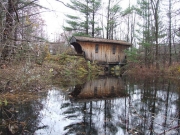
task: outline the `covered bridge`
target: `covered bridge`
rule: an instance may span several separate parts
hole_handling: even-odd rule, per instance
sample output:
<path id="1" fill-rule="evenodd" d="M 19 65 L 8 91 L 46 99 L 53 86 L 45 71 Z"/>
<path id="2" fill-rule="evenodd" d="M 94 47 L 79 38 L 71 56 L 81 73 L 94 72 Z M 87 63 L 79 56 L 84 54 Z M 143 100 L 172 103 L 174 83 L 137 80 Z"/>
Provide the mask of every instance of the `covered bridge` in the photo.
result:
<path id="1" fill-rule="evenodd" d="M 125 64 L 125 61 L 126 57 L 124 51 L 126 49 L 130 47 L 132 45 L 129 43 L 124 41 L 118 40 L 112 40 L 99 38 L 81 37 L 77 36 L 73 36 L 70 40 L 70 44 L 73 45 L 77 53 L 78 54 L 82 54 L 88 60 L 92 61 L 96 61 L 101 64 L 116 65 L 121 65 Z"/>
<path id="2" fill-rule="evenodd" d="M 103 77 L 99 77 L 93 80 L 91 80 L 85 83 L 86 84 L 76 85 L 74 88 L 69 94 L 72 98 L 79 101 L 88 100 L 94 100 L 105 99 L 109 99 L 117 97 L 123 97 L 127 96 L 127 94 L 125 90 L 125 86 L 123 80 L 121 78 L 111 77 L 105 77 L 101 76 Z"/>

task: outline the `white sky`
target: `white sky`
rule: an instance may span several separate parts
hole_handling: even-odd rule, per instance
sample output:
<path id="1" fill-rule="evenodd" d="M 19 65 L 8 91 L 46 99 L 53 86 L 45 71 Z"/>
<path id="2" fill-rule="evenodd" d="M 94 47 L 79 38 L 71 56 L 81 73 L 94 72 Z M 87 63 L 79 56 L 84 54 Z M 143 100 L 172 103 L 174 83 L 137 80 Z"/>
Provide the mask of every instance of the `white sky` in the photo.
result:
<path id="1" fill-rule="evenodd" d="M 54 38 L 55 33 L 62 33 L 63 31 L 62 27 L 65 22 L 66 17 L 65 19 L 64 13 L 65 14 L 73 14 L 75 11 L 65 6 L 61 3 L 56 1 L 57 0 L 39 0 L 41 5 L 50 9 L 51 10 L 55 10 L 53 11 L 48 11 L 41 14 L 42 18 L 45 20 L 46 28 L 45 30 L 47 31 L 48 35 L 50 38 L 50 40 L 53 40 Z M 128 5 L 128 1 L 130 0 L 122 0 L 121 5 L 119 6 L 126 8 Z M 63 1 L 65 4 L 69 2 L 69 0 L 60 0 Z M 102 0 L 102 2 L 106 3 L 109 0 Z M 130 3 L 135 3 L 136 1 L 137 0 L 132 0 L 130 1 L 134 1 Z"/>
<path id="2" fill-rule="evenodd" d="M 54 0 L 40 0 L 40 4 L 44 7 L 46 7 L 54 11 L 48 11 L 41 14 L 42 17 L 45 21 L 46 26 L 46 30 L 51 39 L 53 38 L 55 33 L 60 33 L 62 32 L 62 28 L 64 21 L 65 17 L 64 14 L 71 14 L 72 11 L 65 6 L 61 3 Z M 70 0 L 66 0 L 67 2 Z"/>

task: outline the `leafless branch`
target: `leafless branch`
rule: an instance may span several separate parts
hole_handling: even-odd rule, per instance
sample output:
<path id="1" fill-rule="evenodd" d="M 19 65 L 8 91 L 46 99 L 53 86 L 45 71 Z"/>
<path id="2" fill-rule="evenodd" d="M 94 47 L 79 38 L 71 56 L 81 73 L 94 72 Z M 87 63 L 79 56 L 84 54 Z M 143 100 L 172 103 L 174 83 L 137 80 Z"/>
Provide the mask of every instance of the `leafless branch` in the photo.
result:
<path id="1" fill-rule="evenodd" d="M 69 7 L 68 5 L 67 5 L 63 2 L 59 0 L 55 0 L 63 4 L 64 6 Z"/>
<path id="2" fill-rule="evenodd" d="M 159 134 L 159 135 L 163 135 L 167 132 L 172 131 L 170 130 L 176 129 L 180 127 L 180 125 L 173 127 L 169 129 L 164 132 Z"/>
<path id="3" fill-rule="evenodd" d="M 15 5 L 13 3 L 13 9 L 16 15 L 16 17 L 19 23 L 19 18 Z"/>

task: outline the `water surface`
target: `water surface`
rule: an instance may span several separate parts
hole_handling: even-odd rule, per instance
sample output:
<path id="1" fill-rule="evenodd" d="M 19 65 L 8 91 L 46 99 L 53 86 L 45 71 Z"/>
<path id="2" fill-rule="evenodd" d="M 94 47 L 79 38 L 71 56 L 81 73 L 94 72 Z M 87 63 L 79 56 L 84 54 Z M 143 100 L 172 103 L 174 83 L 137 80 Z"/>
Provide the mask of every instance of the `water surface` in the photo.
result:
<path id="1" fill-rule="evenodd" d="M 77 84 L 74 86 L 69 86 L 66 91 L 58 87 L 53 87 L 39 99 L 24 104 L 20 104 L 16 106 L 17 113 L 15 114 L 14 119 L 21 121 L 25 121 L 27 124 L 23 132 L 24 134 L 47 135 L 126 135 L 130 134 L 151 135 L 149 134 L 175 135 L 180 134 L 180 93 L 178 92 L 180 88 L 179 84 L 169 80 L 159 79 L 151 79 L 139 80 L 132 78 L 127 78 L 108 76 L 104 76 L 88 81 L 83 84 Z M 8 134 L 4 129 L 2 134 Z"/>

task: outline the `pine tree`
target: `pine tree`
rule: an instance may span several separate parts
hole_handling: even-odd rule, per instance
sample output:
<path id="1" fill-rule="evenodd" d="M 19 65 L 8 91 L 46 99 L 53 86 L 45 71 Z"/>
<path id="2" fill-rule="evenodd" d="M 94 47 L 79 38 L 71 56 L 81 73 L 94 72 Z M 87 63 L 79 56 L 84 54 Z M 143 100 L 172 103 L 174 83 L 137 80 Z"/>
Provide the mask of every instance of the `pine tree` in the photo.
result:
<path id="1" fill-rule="evenodd" d="M 115 1 L 115 2 L 110 0 L 108 1 L 107 14 L 107 19 L 106 34 L 106 38 L 109 39 L 114 39 L 114 32 L 115 32 L 118 25 L 118 20 L 121 14 L 121 7 L 119 6 L 119 2 L 121 1 Z"/>
<path id="2" fill-rule="evenodd" d="M 137 13 L 141 18 L 142 19 L 142 23 L 138 23 L 139 27 L 139 28 L 137 31 L 138 34 L 136 35 L 142 35 L 139 39 L 140 44 L 144 50 L 144 62 L 147 67 L 148 67 L 155 62 L 156 63 L 156 67 L 158 70 L 160 62 L 159 55 L 159 48 L 160 44 L 159 43 L 161 38 L 165 37 L 166 35 L 164 27 L 164 25 L 160 19 L 159 17 L 160 11 L 160 0 L 140 0 L 142 1 L 138 1 L 139 8 L 135 8 Z M 154 52 L 155 50 L 155 54 Z"/>
<path id="3" fill-rule="evenodd" d="M 100 7 L 101 3 L 101 1 L 99 0 L 85 0 L 81 1 L 71 0 L 71 4 L 68 4 L 67 6 L 77 12 L 79 13 L 77 14 L 81 16 L 81 17 L 73 15 L 66 15 L 67 18 L 69 18 L 65 21 L 67 22 L 69 26 L 64 26 L 64 30 L 69 31 L 73 31 L 74 33 L 74 35 L 91 36 L 94 37 L 95 33 L 96 33 L 96 29 L 95 25 L 96 23 L 95 19 L 96 13 Z"/>
<path id="4" fill-rule="evenodd" d="M 152 26 L 150 19 L 151 15 L 152 15 L 150 9 L 150 1 L 144 0 L 140 0 L 142 1 L 138 1 L 139 8 L 135 8 L 136 12 L 141 18 L 143 22 L 142 23 L 138 23 L 139 28 L 138 33 L 137 35 L 141 35 L 143 36 L 139 37 L 139 41 L 142 47 L 143 49 L 144 47 L 144 61 L 146 66 L 148 66 L 149 65 L 153 54 L 151 54 L 152 50 L 152 31 L 150 31 L 150 27 Z"/>
<path id="5" fill-rule="evenodd" d="M 90 36 L 94 37 L 96 33 L 98 33 L 101 29 L 102 31 L 102 28 L 96 27 L 94 26 L 97 24 L 95 19 L 96 17 L 96 12 L 100 9 L 101 5 L 101 0 L 90 0 L 90 19 L 91 17 L 90 23 L 92 27 L 92 31 L 91 29 L 92 33 L 92 35 Z"/>
<path id="6" fill-rule="evenodd" d="M 88 0 L 84 0 L 80 2 L 81 1 L 71 0 L 71 4 L 68 4 L 67 6 L 72 9 L 76 11 L 77 12 L 78 12 L 78 16 L 77 16 L 71 15 L 66 15 L 67 18 L 69 18 L 65 21 L 67 22 L 69 26 L 64 26 L 64 29 L 67 31 L 73 31 L 74 33 L 74 35 L 81 35 L 88 36 L 89 34 L 89 9 L 88 2 L 89 4 Z M 82 18 L 78 17 L 79 16 L 82 16 L 80 17 Z"/>

